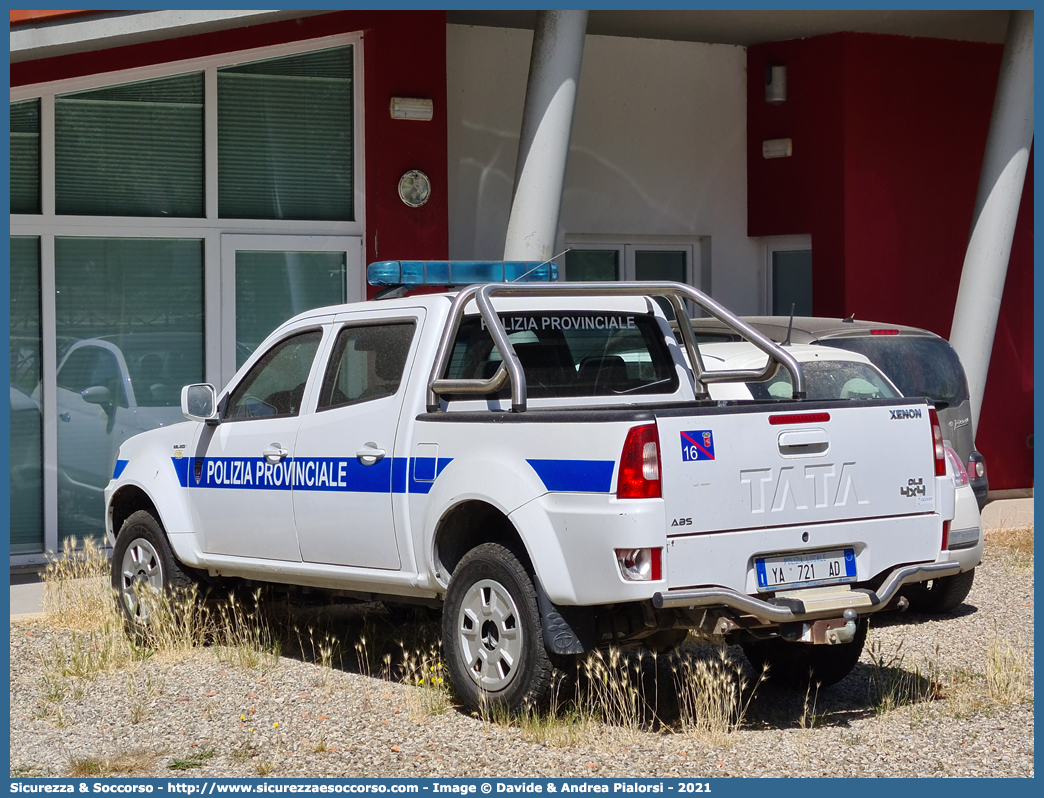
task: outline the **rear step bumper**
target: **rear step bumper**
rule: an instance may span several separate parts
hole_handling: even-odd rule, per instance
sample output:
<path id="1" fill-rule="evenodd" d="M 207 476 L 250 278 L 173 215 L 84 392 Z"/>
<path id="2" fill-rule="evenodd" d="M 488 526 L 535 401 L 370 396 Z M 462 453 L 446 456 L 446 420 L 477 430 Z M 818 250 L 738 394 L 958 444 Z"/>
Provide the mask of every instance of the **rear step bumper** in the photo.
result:
<path id="1" fill-rule="evenodd" d="M 786 600 L 786 606 L 771 599 L 765 600 L 722 587 L 709 587 L 654 594 L 652 601 L 655 608 L 684 608 L 727 607 L 772 623 L 793 622 L 836 615 L 852 605 L 847 602 L 839 602 L 837 607 L 817 606 L 814 612 L 807 612 L 802 604 L 792 598 Z M 901 586 L 907 583 L 931 580 L 960 573 L 960 564 L 956 562 L 911 565 L 897 568 L 888 575 L 878 590 L 856 589 L 853 593 L 863 593 L 869 596 L 870 605 L 855 608 L 859 614 L 868 614 L 884 608 L 895 596 Z"/>

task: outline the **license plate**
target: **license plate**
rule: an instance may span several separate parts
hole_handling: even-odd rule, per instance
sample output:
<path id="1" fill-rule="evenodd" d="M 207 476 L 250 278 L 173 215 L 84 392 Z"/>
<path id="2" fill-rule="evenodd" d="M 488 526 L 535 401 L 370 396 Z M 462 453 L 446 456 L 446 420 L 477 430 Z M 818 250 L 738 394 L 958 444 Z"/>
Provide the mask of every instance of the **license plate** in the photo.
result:
<path id="1" fill-rule="evenodd" d="M 759 591 L 767 591 L 796 586 L 811 586 L 851 582 L 856 580 L 856 565 L 853 548 L 774 556 L 755 559 Z"/>

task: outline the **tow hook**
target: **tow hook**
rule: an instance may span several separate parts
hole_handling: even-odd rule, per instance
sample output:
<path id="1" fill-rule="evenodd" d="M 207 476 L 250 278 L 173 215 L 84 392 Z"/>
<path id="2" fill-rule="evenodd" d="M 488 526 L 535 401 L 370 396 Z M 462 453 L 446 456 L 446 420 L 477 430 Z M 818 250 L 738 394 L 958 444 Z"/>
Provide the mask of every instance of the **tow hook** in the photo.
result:
<path id="1" fill-rule="evenodd" d="M 853 641 L 857 630 L 857 612 L 853 609 L 846 609 L 843 613 L 843 617 L 846 622 L 843 626 L 827 630 L 826 635 L 826 644 L 833 645 L 849 643 Z"/>

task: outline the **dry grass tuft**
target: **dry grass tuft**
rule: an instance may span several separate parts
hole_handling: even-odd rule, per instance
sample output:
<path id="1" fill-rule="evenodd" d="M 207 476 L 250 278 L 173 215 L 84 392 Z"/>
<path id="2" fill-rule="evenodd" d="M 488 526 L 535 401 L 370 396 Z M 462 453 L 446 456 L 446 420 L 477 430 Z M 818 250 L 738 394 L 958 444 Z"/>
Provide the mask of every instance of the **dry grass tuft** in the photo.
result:
<path id="1" fill-rule="evenodd" d="M 1033 525 L 1021 526 L 1002 527 L 989 532 L 986 539 L 985 552 L 990 553 L 996 551 L 1002 554 L 1010 565 L 1020 572 L 1032 571 L 1034 550 L 1034 529 Z"/>
<path id="2" fill-rule="evenodd" d="M 65 540 L 64 555 L 49 554 L 49 561 L 44 573 L 45 587 L 43 606 L 45 621 L 50 626 L 85 631 L 94 630 L 107 621 L 116 621 L 118 617 L 109 580 L 109 563 L 106 551 L 92 538 L 85 539 L 81 547 L 76 537 Z"/>
<path id="3" fill-rule="evenodd" d="M 762 672 L 745 701 L 744 696 L 748 685 L 740 665 L 730 657 L 726 648 L 720 648 L 716 658 L 675 657 L 672 667 L 680 715 L 679 720 L 682 733 L 713 745 L 721 745 L 740 727 L 757 687 L 767 678 L 767 669 Z"/>
<path id="4" fill-rule="evenodd" d="M 886 654 L 881 640 L 870 640 L 870 651 L 872 665 L 870 671 L 870 699 L 877 712 L 882 714 L 901 707 L 938 700 L 944 696 L 940 670 L 933 660 L 924 663 L 924 670 L 919 663 L 911 671 L 905 668 L 904 641 L 900 641 L 893 652 Z"/>
<path id="5" fill-rule="evenodd" d="M 452 704 L 452 699 L 441 653 L 441 642 L 431 645 L 427 651 L 414 650 L 409 652 L 404 643 L 400 643 L 402 654 L 402 682 L 408 686 L 407 695 L 407 710 L 410 717 L 415 720 L 420 721 L 431 715 L 443 714 Z"/>
<path id="6" fill-rule="evenodd" d="M 101 778 L 119 775 L 127 776 L 149 773 L 153 768 L 158 755 L 153 752 L 143 749 L 139 749 L 130 752 L 118 753 L 110 757 L 86 757 L 76 758 L 71 760 L 66 776 L 74 778 Z"/>
<path id="7" fill-rule="evenodd" d="M 995 639 L 988 643 L 986 681 L 989 696 L 998 704 L 1015 704 L 1033 700 L 1033 673 L 1028 652 L 1014 647 L 1008 640 Z"/>

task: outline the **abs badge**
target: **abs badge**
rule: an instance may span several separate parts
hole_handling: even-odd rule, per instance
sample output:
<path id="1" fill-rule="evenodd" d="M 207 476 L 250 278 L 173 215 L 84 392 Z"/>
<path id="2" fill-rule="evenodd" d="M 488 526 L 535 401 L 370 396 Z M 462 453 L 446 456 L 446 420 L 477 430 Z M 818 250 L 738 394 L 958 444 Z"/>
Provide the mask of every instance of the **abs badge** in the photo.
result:
<path id="1" fill-rule="evenodd" d="M 712 431 L 708 430 L 700 431 L 680 431 L 681 438 L 682 460 L 687 461 L 715 460 Z"/>

